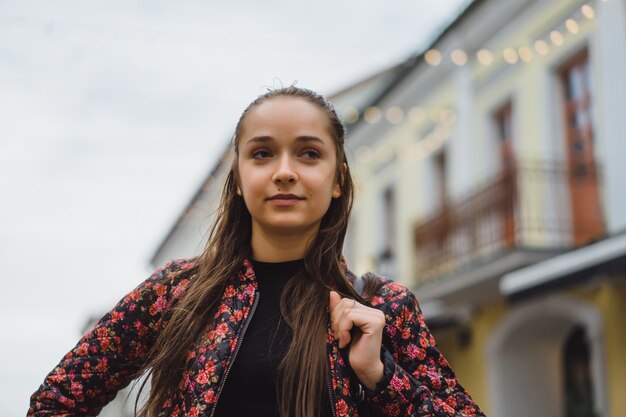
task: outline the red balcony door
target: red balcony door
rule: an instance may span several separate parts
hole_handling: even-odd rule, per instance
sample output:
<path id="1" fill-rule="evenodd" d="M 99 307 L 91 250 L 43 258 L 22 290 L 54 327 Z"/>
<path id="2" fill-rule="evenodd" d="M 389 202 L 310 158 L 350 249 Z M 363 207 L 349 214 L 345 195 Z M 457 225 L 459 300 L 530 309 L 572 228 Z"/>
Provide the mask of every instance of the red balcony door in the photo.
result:
<path id="1" fill-rule="evenodd" d="M 515 184 L 515 159 L 513 145 L 513 131 L 512 104 L 509 102 L 495 112 L 494 117 L 497 130 L 501 167 L 500 180 L 504 183 L 502 184 L 501 205 L 503 238 L 503 242 L 506 247 L 511 247 L 515 245 L 516 240 L 514 210 L 514 200 L 516 195 Z"/>
<path id="2" fill-rule="evenodd" d="M 512 109 L 512 105 L 509 101 L 497 111 L 495 115 L 497 125 L 501 160 L 503 171 L 510 170 L 514 164 L 513 141 L 513 130 Z"/>
<path id="3" fill-rule="evenodd" d="M 447 239 L 450 231 L 449 200 L 447 191 L 448 177 L 448 161 L 446 149 L 444 146 L 434 157 L 435 169 L 435 179 L 438 196 L 438 205 L 437 209 L 438 215 L 435 229 L 437 230 L 436 237 L 436 241 L 438 249 L 438 253 L 444 256 Z"/>
<path id="4" fill-rule="evenodd" d="M 590 65 L 586 49 L 563 66 L 560 72 L 560 77 L 563 88 L 565 131 L 565 139 L 572 214 L 573 239 L 575 245 L 582 245 L 598 238 L 604 234 L 604 228 L 600 204 L 597 173 L 594 154 L 594 142 L 593 137 Z"/>

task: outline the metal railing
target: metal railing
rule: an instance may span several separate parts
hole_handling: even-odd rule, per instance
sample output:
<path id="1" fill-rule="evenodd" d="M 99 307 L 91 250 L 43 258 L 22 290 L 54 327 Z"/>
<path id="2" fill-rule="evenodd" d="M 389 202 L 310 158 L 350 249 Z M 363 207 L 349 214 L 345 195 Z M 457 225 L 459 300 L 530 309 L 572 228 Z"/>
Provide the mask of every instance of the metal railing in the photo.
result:
<path id="1" fill-rule="evenodd" d="M 457 270 L 468 263 L 486 259 L 498 252 L 523 248 L 567 248 L 586 243 L 600 237 L 604 230 L 598 197 L 599 177 L 598 167 L 594 164 L 586 167 L 587 175 L 582 179 L 580 172 L 572 173 L 567 164 L 548 161 L 526 161 L 516 163 L 462 197 L 454 201 L 445 200 L 434 213 L 416 225 L 414 231 L 414 238 L 418 283 L 429 282 Z M 591 207 L 596 206 L 598 210 L 577 210 L 574 197 L 579 199 L 585 194 L 596 203 L 585 200 L 584 204 Z"/>

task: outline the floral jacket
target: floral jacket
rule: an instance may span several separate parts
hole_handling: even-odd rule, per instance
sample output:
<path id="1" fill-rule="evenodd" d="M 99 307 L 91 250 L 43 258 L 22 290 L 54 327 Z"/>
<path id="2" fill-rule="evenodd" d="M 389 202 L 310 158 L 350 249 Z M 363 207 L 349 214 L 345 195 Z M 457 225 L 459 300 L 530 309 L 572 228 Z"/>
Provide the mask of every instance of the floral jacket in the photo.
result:
<path id="1" fill-rule="evenodd" d="M 184 258 L 169 261 L 125 297 L 90 330 L 47 376 L 44 382 L 32 396 L 27 416 L 94 416 L 125 387 L 140 368 L 149 350 L 166 321 L 165 314 L 183 294 L 193 277 L 194 258 Z M 327 350 L 330 372 L 328 387 L 335 417 L 372 415 L 437 417 L 458 416 L 485 416 L 459 383 L 445 358 L 437 350 L 434 339 L 426 326 L 415 296 L 402 285 L 381 276 L 383 286 L 372 299 L 372 305 L 385 313 L 387 324 L 384 329 L 381 356 L 385 365 L 385 375 L 374 391 L 357 394 L 359 386 L 328 324 Z M 187 356 L 187 364 L 178 390 L 165 404 L 160 416 L 211 417 L 219 399 L 221 386 L 227 378 L 229 366 L 235 357 L 258 301 L 255 275 L 250 261 L 244 261 L 241 270 L 233 276 L 223 295 L 222 300 L 200 343 Z"/>

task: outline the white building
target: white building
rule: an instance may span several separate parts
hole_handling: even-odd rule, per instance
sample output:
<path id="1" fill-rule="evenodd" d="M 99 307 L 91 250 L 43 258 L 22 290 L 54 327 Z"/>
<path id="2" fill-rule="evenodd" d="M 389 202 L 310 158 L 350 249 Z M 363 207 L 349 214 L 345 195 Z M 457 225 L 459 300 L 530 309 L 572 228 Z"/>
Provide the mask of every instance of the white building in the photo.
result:
<path id="1" fill-rule="evenodd" d="M 433 42 L 429 49 L 404 64 L 412 68 L 398 78 L 386 92 L 355 114 L 352 107 L 344 111 L 352 117 L 348 142 L 354 157 L 352 165 L 360 190 L 348 239 L 348 259 L 358 273 L 373 268 L 412 286 L 441 347 L 469 391 L 490 416 L 525 416 L 626 415 L 626 328 L 622 322 L 626 312 L 626 119 L 622 100 L 626 95 L 626 8 L 623 0 L 592 1 L 562 0 L 477 0 Z"/>

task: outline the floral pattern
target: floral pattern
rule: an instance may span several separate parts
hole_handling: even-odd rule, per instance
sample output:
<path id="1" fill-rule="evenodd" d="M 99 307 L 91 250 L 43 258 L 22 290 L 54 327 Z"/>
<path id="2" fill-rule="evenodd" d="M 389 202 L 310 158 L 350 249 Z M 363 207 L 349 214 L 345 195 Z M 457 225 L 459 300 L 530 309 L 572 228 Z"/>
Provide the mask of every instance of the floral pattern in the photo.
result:
<path id="1" fill-rule="evenodd" d="M 28 416 L 97 415 L 108 402 L 135 377 L 160 331 L 167 322 L 168 312 L 180 298 L 195 275 L 195 258 L 182 258 L 169 261 L 125 297 L 81 338 L 76 345 L 45 378 L 44 382 L 32 396 Z M 364 403 L 358 400 L 355 379 L 328 323 L 327 349 L 330 372 L 330 387 L 336 417 L 358 416 L 364 405 L 377 414 L 393 417 L 398 416 L 444 417 L 453 416 L 466 417 L 485 416 L 458 382 L 448 363 L 436 348 L 435 342 L 425 323 L 415 296 L 404 286 L 381 276 L 383 287 L 372 299 L 372 305 L 385 313 L 387 324 L 384 330 L 381 356 L 385 365 L 385 376 L 375 391 L 365 393 Z M 252 308 L 258 287 L 251 263 L 246 260 L 238 273 L 233 275 L 223 294 L 221 303 L 202 338 L 187 355 L 187 364 L 178 388 L 164 405 L 161 416 L 209 416 L 219 398 L 219 388 L 241 334 L 241 330 Z"/>

